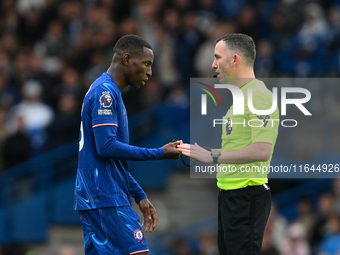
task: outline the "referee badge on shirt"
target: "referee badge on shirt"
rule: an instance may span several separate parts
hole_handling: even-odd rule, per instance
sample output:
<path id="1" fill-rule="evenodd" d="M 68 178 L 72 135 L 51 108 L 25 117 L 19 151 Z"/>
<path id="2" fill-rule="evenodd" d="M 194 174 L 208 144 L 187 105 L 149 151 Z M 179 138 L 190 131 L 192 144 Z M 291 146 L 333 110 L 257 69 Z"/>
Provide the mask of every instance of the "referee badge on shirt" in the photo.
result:
<path id="1" fill-rule="evenodd" d="M 134 237 L 136 241 L 141 242 L 144 240 L 144 234 L 142 230 L 140 229 L 136 229 L 134 232 Z"/>
<path id="2" fill-rule="evenodd" d="M 229 117 L 227 118 L 226 129 L 226 136 L 230 136 L 232 132 L 233 128 L 232 127 L 231 118 Z"/>
<path id="3" fill-rule="evenodd" d="M 101 105 L 104 107 L 106 107 L 106 108 L 111 106 L 112 104 L 112 99 L 110 93 L 107 91 L 103 92 L 102 93 L 102 94 L 99 100 Z"/>

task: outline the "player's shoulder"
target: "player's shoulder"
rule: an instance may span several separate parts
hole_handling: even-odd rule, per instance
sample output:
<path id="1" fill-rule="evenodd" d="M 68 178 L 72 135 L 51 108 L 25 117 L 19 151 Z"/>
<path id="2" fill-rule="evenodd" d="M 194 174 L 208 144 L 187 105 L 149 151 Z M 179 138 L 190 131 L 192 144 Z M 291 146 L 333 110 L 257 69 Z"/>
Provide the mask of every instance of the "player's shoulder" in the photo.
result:
<path id="1" fill-rule="evenodd" d="M 118 96 L 120 93 L 120 91 L 118 87 L 115 83 L 112 78 L 108 73 L 105 72 L 93 82 L 89 91 L 89 97 L 94 98 L 100 97 L 104 95 L 109 95 L 114 98 L 118 98 Z"/>

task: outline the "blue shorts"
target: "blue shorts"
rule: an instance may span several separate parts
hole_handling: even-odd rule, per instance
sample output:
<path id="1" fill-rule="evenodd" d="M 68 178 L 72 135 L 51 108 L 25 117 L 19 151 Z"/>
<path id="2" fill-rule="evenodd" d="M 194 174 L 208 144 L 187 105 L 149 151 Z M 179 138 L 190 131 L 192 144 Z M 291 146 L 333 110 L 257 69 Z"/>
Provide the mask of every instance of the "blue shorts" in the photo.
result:
<path id="1" fill-rule="evenodd" d="M 142 227 L 140 223 L 138 214 L 130 207 L 112 207 L 106 208 L 79 211 L 83 225 L 84 241 L 85 255 L 123 255 L 136 254 L 147 251 L 149 250 L 147 245 Z"/>

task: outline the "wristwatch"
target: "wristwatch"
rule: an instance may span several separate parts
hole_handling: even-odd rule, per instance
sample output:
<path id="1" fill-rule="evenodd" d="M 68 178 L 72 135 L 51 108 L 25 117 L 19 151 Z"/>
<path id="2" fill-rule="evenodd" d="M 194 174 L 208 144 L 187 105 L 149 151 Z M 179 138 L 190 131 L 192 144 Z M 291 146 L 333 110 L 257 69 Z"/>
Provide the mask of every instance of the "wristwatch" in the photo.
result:
<path id="1" fill-rule="evenodd" d="M 222 153 L 218 150 L 213 150 L 211 153 L 212 158 L 213 156 L 213 160 L 214 164 L 218 164 L 218 158 L 221 154 Z"/>

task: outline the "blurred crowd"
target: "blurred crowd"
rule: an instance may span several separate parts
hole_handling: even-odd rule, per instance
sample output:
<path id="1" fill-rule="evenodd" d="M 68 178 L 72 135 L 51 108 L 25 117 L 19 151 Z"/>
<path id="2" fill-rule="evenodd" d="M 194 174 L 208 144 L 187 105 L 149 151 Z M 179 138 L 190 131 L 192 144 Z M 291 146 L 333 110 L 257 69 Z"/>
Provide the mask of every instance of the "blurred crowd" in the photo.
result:
<path id="1" fill-rule="evenodd" d="M 184 109 L 188 107 L 188 90 L 190 77 L 212 77 L 213 72 L 211 68 L 215 39 L 223 35 L 235 32 L 245 33 L 253 37 L 257 46 L 257 56 L 255 67 L 257 77 L 332 77 L 339 75 L 340 69 L 340 1 L 278 0 L 172 0 L 1 0 L 0 8 L 0 170 L 4 170 L 33 156 L 78 138 L 81 103 L 83 97 L 92 82 L 108 68 L 112 57 L 112 48 L 117 39 L 126 34 L 138 34 L 152 44 L 155 56 L 152 79 L 140 90 L 127 89 L 123 96 L 130 116 L 161 102 Z"/>
<path id="2" fill-rule="evenodd" d="M 296 205 L 297 217 L 288 221 L 277 209 L 275 201 L 272 202 L 272 207 L 264 235 L 262 247 L 262 255 L 340 255 L 340 179 L 335 179 L 330 191 L 322 194 L 317 199 L 317 201 L 313 201 L 308 197 L 302 197 Z M 201 233 L 192 233 L 197 238 L 179 238 L 171 244 L 171 252 L 168 254 L 181 255 L 218 255 L 216 232 L 204 231 Z"/>
<path id="3" fill-rule="evenodd" d="M 340 179 L 335 179 L 330 191 L 319 196 L 316 201 L 312 201 L 310 197 L 302 197 L 296 205 L 297 217 L 292 222 L 288 222 L 277 210 L 274 202 L 271 213 L 268 221 L 264 236 L 262 251 L 263 255 L 340 255 Z"/>

